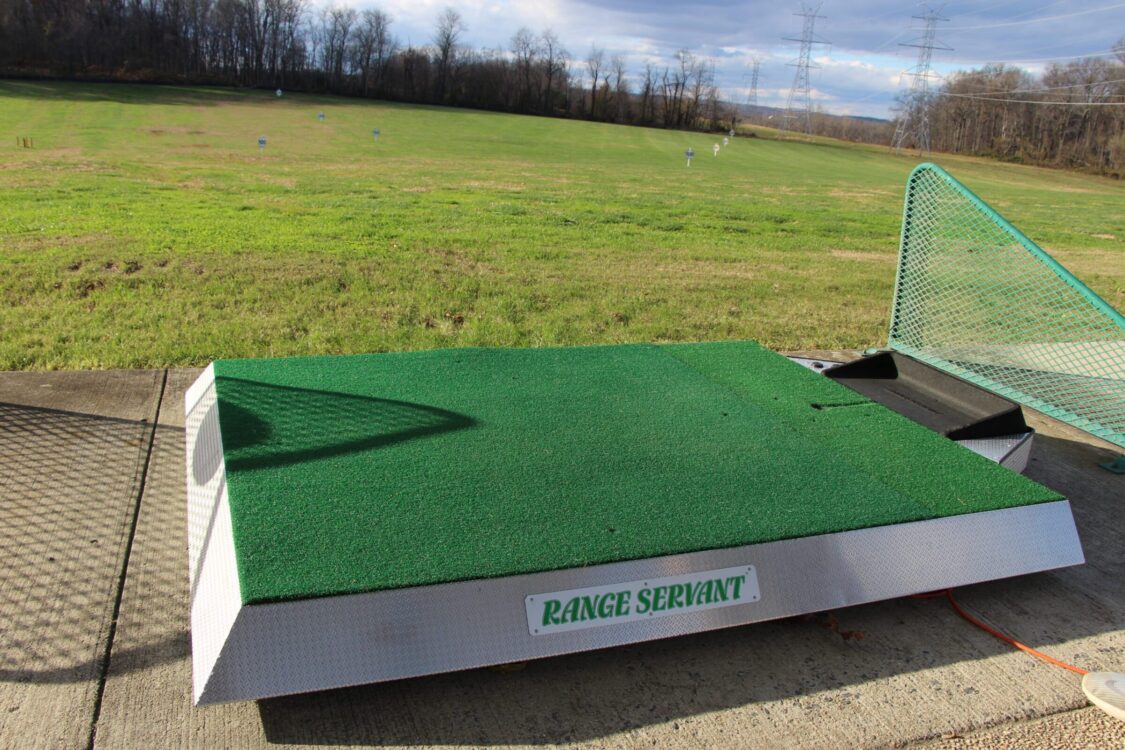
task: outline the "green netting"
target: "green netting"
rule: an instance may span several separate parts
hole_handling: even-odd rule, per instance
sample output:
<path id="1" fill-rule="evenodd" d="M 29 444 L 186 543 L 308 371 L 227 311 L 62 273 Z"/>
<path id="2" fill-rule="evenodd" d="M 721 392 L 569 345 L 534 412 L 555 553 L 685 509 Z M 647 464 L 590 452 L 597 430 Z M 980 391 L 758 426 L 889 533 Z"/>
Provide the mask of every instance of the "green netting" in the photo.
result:
<path id="1" fill-rule="evenodd" d="M 899 263 L 889 339 L 891 347 L 1089 432 L 1125 448 L 1125 319 L 1022 233 L 940 167 L 924 163 L 912 172 L 907 185 Z"/>

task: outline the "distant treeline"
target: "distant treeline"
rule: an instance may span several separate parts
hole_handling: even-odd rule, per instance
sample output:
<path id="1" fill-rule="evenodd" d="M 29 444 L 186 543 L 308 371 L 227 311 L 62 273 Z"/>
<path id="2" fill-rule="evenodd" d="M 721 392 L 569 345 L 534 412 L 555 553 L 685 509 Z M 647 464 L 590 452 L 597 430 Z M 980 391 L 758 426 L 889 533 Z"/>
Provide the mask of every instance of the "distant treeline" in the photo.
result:
<path id="1" fill-rule="evenodd" d="M 1101 57 L 1049 64 L 1043 74 L 1037 77 L 1011 65 L 997 65 L 951 74 L 928 98 L 930 140 L 933 151 L 992 157 L 1008 161 L 1081 170 L 1125 177 L 1125 40 L 1121 40 L 1116 59 Z M 857 141 L 888 144 L 892 141 L 896 123 L 827 116 L 821 113 L 812 115 L 812 129 L 815 134 Z M 898 117 L 917 120 L 922 112 L 910 109 L 918 103 L 900 101 Z M 913 148 L 918 145 L 909 138 L 904 147 Z"/>
<path id="2" fill-rule="evenodd" d="M 458 12 L 448 8 L 436 16 L 431 37 L 424 46 L 403 45 L 392 32 L 392 19 L 383 11 L 337 6 L 316 10 L 305 0 L 0 0 L 0 72 L 121 80 L 219 84 L 318 92 L 665 127 L 718 129 L 730 127 L 735 110 L 720 102 L 712 64 L 683 49 L 676 53 L 674 65 L 660 68 L 651 65 L 629 80 L 623 59 L 595 47 L 576 59 L 553 32 L 519 29 L 504 49 L 473 49 L 461 44 L 466 28 Z"/>
<path id="3" fill-rule="evenodd" d="M 750 112 L 720 100 L 713 64 L 681 48 L 670 66 L 647 64 L 642 71 L 627 71 L 624 59 L 595 47 L 575 57 L 552 31 L 518 30 L 504 49 L 473 49 L 462 43 L 467 30 L 458 12 L 447 8 L 437 15 L 426 45 L 403 45 L 392 31 L 392 19 L 381 10 L 358 10 L 342 5 L 318 9 L 301 0 L 0 0 L 0 73 L 96 79 L 232 85 L 326 93 L 673 128 L 726 129 L 739 120 L 779 126 L 782 112 L 760 108 Z M 1116 58 L 1090 58 L 1049 66 L 1039 78 L 1003 64 L 952 75 L 929 99 L 930 134 L 933 150 L 1125 175 L 1125 38 Z M 814 133 L 856 141 L 889 144 L 894 123 L 816 113 L 811 120 Z"/>
<path id="4" fill-rule="evenodd" d="M 935 98 L 931 112 L 931 137 L 934 150 L 991 156 L 1020 162 L 1081 169 L 1125 177 L 1125 44 L 1119 42 L 1117 59 L 1090 58 L 1049 65 L 1043 74 L 1036 78 L 1017 68 L 1000 65 L 951 75 Z"/>

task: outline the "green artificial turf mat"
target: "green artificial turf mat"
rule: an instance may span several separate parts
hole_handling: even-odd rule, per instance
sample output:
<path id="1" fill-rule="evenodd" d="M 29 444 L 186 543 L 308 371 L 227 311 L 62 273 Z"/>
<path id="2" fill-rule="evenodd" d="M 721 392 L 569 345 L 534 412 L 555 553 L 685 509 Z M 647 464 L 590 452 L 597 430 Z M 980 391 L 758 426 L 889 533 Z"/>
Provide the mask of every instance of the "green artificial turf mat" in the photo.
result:
<path id="1" fill-rule="evenodd" d="M 241 591 L 244 603 L 297 599 L 543 571 L 807 536 L 1057 500 L 1059 496 L 752 342 L 611 346 L 558 349 L 467 349 L 351 356 L 215 362 L 216 384 Z"/>

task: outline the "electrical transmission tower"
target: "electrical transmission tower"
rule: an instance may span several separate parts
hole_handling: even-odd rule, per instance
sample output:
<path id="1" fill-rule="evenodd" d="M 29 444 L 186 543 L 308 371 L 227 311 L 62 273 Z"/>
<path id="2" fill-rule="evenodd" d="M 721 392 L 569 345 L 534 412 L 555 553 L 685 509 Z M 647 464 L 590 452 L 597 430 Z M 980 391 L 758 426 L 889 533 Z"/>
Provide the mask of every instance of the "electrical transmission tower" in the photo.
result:
<path id="1" fill-rule="evenodd" d="M 746 102 L 749 107 L 754 108 L 758 107 L 758 87 L 760 66 L 760 62 L 757 58 L 753 59 L 750 75 L 751 80 Z"/>
<path id="2" fill-rule="evenodd" d="M 950 47 L 942 46 L 936 39 L 937 22 L 949 20 L 940 16 L 940 9 L 936 11 L 922 6 L 922 15 L 912 17 L 925 23 L 923 35 L 919 38 L 899 46 L 918 48 L 918 60 L 916 65 L 907 72 L 912 78 L 910 89 L 905 97 L 892 144 L 897 154 L 910 140 L 922 152 L 927 153 L 931 150 L 930 129 L 930 106 L 931 102 L 930 79 L 937 76 L 930 70 L 933 50 L 953 51 Z"/>
<path id="3" fill-rule="evenodd" d="M 803 4 L 800 13 L 793 14 L 804 18 L 802 38 L 782 38 L 786 41 L 800 42 L 801 46 L 797 61 L 788 64 L 797 68 L 793 84 L 789 93 L 781 128 L 783 132 L 790 130 L 796 125 L 802 125 L 805 133 L 811 133 L 811 97 L 809 75 L 810 68 L 820 68 L 810 60 L 814 44 L 829 44 L 830 42 L 815 36 L 814 29 L 816 19 L 825 17 L 817 15 L 821 4 L 814 6 Z"/>

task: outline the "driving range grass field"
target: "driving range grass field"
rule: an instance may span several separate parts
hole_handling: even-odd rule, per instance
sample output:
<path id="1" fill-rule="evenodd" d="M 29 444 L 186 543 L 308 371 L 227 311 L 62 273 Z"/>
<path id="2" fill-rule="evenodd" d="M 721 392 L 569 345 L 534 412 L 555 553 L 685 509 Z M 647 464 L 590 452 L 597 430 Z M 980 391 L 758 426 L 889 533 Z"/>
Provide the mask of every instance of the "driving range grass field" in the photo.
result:
<path id="1" fill-rule="evenodd" d="M 366 352 L 458 346 L 531 346 L 626 342 L 755 339 L 774 349 L 861 347 L 885 343 L 906 177 L 920 159 L 833 141 L 809 143 L 740 136 L 716 158 L 710 149 L 722 136 L 356 100 L 223 89 L 0 81 L 0 369 L 87 368 L 201 365 L 215 358 Z M 935 159 L 1120 310 L 1125 300 L 1125 184 L 1085 175 L 937 155 Z M 682 154 L 689 145 L 697 154 L 689 169 Z M 18 147 L 18 136 L 34 138 L 34 149 Z"/>

